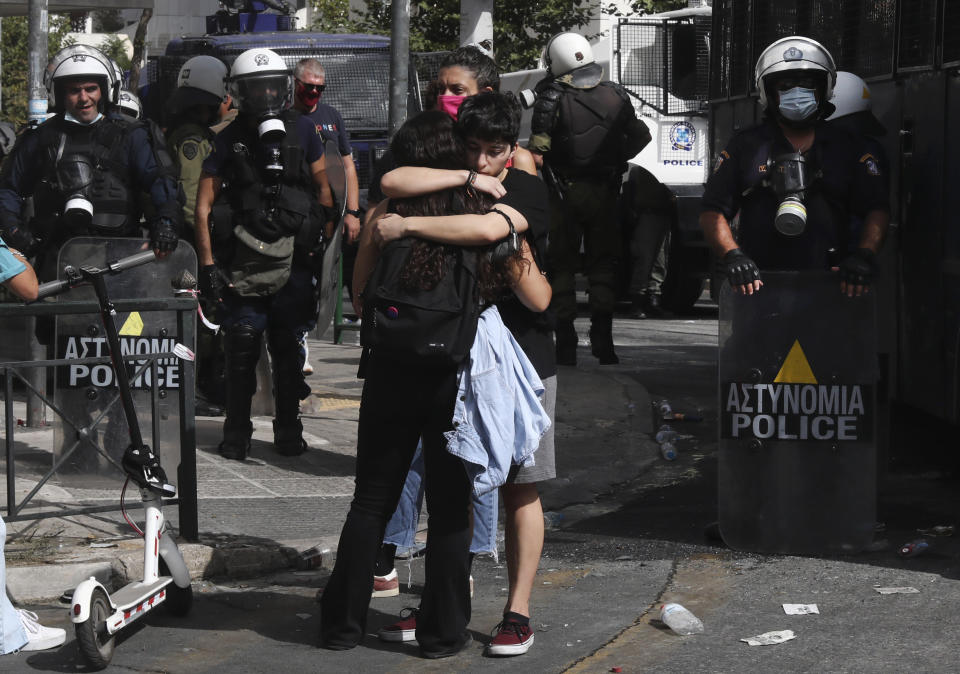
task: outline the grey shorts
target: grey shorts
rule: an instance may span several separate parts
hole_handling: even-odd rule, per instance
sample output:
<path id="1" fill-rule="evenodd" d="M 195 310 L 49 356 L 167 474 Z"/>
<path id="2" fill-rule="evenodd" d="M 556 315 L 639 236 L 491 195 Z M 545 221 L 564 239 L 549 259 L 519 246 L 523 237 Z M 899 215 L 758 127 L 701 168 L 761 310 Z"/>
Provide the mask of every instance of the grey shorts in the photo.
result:
<path id="1" fill-rule="evenodd" d="M 513 465 L 509 473 L 506 482 L 519 484 L 536 483 L 555 478 L 556 472 L 554 438 L 557 377 L 555 375 L 542 380 L 544 391 L 542 399 L 543 406 L 552 422 L 550 427 L 541 439 L 538 449 L 534 453 L 535 466 L 527 467 Z"/>

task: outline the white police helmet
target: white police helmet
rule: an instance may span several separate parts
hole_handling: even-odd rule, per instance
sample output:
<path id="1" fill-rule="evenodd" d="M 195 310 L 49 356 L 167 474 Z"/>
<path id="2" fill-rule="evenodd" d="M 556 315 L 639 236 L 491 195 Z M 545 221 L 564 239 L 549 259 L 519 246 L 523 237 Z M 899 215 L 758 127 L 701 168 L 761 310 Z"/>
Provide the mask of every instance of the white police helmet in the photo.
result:
<path id="1" fill-rule="evenodd" d="M 117 106 L 122 112 L 135 119 L 140 119 L 142 116 L 142 106 L 138 97 L 131 92 L 122 89 L 120 92 Z"/>
<path id="2" fill-rule="evenodd" d="M 194 104 L 219 105 L 224 99 L 226 95 L 225 80 L 228 74 L 227 66 L 219 59 L 208 55 L 200 55 L 191 58 L 184 63 L 179 72 L 177 80 L 178 89 L 183 90 L 185 97 L 190 99 Z"/>
<path id="3" fill-rule="evenodd" d="M 62 108 L 62 94 L 58 92 L 59 86 L 65 79 L 86 78 L 100 82 L 103 93 L 102 104 L 114 104 L 118 101 L 121 84 L 118 67 L 111 59 L 98 49 L 85 45 L 74 44 L 59 50 L 50 61 L 44 73 L 43 83 L 47 90 L 49 103 L 55 109 Z"/>
<path id="4" fill-rule="evenodd" d="M 844 71 L 838 71 L 836 84 L 831 102 L 836 110 L 826 119 L 834 119 L 861 112 L 871 111 L 871 96 L 869 87 L 863 79 L 852 73 Z"/>
<path id="5" fill-rule="evenodd" d="M 820 72 L 825 74 L 826 84 L 823 101 L 830 101 L 837 78 L 836 66 L 832 56 L 818 41 L 802 36 L 790 36 L 775 41 L 762 52 L 757 62 L 755 70 L 755 85 L 758 91 L 761 106 L 768 107 L 767 83 L 774 76 L 792 72 Z"/>
<path id="6" fill-rule="evenodd" d="M 553 36 L 548 42 L 544 50 L 544 64 L 554 77 L 558 77 L 578 68 L 595 63 L 592 48 L 586 38 L 577 33 L 565 32 Z"/>
<path id="7" fill-rule="evenodd" d="M 292 75 L 284 60 L 274 51 L 264 48 L 254 48 L 241 53 L 233 63 L 226 81 L 226 90 L 233 99 L 238 110 L 255 116 L 266 115 L 278 115 L 292 105 L 293 88 Z"/>

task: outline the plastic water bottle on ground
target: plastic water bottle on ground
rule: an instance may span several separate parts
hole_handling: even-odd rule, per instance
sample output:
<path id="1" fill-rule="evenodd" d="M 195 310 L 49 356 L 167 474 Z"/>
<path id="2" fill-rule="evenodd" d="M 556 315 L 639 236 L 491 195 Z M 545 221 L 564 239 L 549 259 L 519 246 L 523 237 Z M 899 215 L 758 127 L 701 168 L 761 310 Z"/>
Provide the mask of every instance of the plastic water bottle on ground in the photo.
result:
<path id="1" fill-rule="evenodd" d="M 660 620 L 678 635 L 690 635 L 702 633 L 704 629 L 703 623 L 694 615 L 682 605 L 675 603 L 668 603 L 661 606 Z"/>
<path id="2" fill-rule="evenodd" d="M 657 431 L 655 435 L 655 439 L 659 444 L 668 443 L 673 443 L 677 437 L 677 432 L 668 424 L 662 424 Z"/>
<path id="3" fill-rule="evenodd" d="M 676 446 L 671 442 L 665 442 L 660 445 L 661 454 L 664 459 L 668 461 L 674 461 L 677 457 L 677 453 Z"/>

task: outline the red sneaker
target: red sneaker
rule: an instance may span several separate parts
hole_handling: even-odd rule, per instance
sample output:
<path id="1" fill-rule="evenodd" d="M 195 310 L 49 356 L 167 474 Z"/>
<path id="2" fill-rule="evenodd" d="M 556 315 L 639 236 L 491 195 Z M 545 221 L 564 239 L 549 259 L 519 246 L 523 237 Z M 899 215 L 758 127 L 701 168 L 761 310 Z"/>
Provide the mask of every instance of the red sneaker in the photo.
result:
<path id="1" fill-rule="evenodd" d="M 386 642 L 404 642 L 415 641 L 417 609 L 408 607 L 402 610 L 400 616 L 400 620 L 394 623 L 381 628 L 378 633 L 379 639 Z"/>
<path id="2" fill-rule="evenodd" d="M 399 581 L 396 569 L 392 569 L 390 573 L 385 576 L 374 576 L 374 584 L 372 597 L 390 597 L 399 595 Z"/>
<path id="3" fill-rule="evenodd" d="M 509 620 L 504 620 L 495 627 L 496 634 L 491 642 L 487 646 L 487 654 L 493 656 L 512 656 L 526 653 L 534 642 L 534 634 L 532 629 L 529 625 L 525 625 Z"/>

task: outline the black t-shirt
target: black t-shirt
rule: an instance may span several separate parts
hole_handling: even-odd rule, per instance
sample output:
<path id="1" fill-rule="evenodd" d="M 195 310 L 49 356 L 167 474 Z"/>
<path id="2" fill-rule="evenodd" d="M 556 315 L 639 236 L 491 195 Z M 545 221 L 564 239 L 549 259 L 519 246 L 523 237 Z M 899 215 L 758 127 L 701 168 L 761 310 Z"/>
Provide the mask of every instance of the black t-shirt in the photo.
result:
<path id="1" fill-rule="evenodd" d="M 504 322 L 534 366 L 539 376 L 545 378 L 556 374 L 555 350 L 553 340 L 553 320 L 550 312 L 534 313 L 526 307 L 513 294 L 496 303 Z M 548 195 L 545 184 L 538 178 L 518 169 L 510 168 L 503 182 L 506 193 L 497 203 L 508 205 L 523 214 L 528 223 L 528 229 L 524 234 L 541 269 L 545 269 L 547 242 L 549 227 Z"/>
<path id="2" fill-rule="evenodd" d="M 774 220 L 781 198 L 763 184 L 767 169 L 767 160 L 794 151 L 776 123 L 769 121 L 738 133 L 720 155 L 707 182 L 702 201 L 703 210 L 718 211 L 730 222 L 739 211 L 738 244 L 762 269 L 779 270 L 826 269 L 831 261 L 828 251 L 832 249 L 842 253 L 847 248 L 851 218 L 862 217 L 872 210 L 888 210 L 886 184 L 878 164 L 847 134 L 829 124 L 818 124 L 813 146 L 805 154 L 808 180 L 811 184 L 806 196 L 807 222 L 805 231 L 797 237 L 784 236 L 775 229 Z"/>

